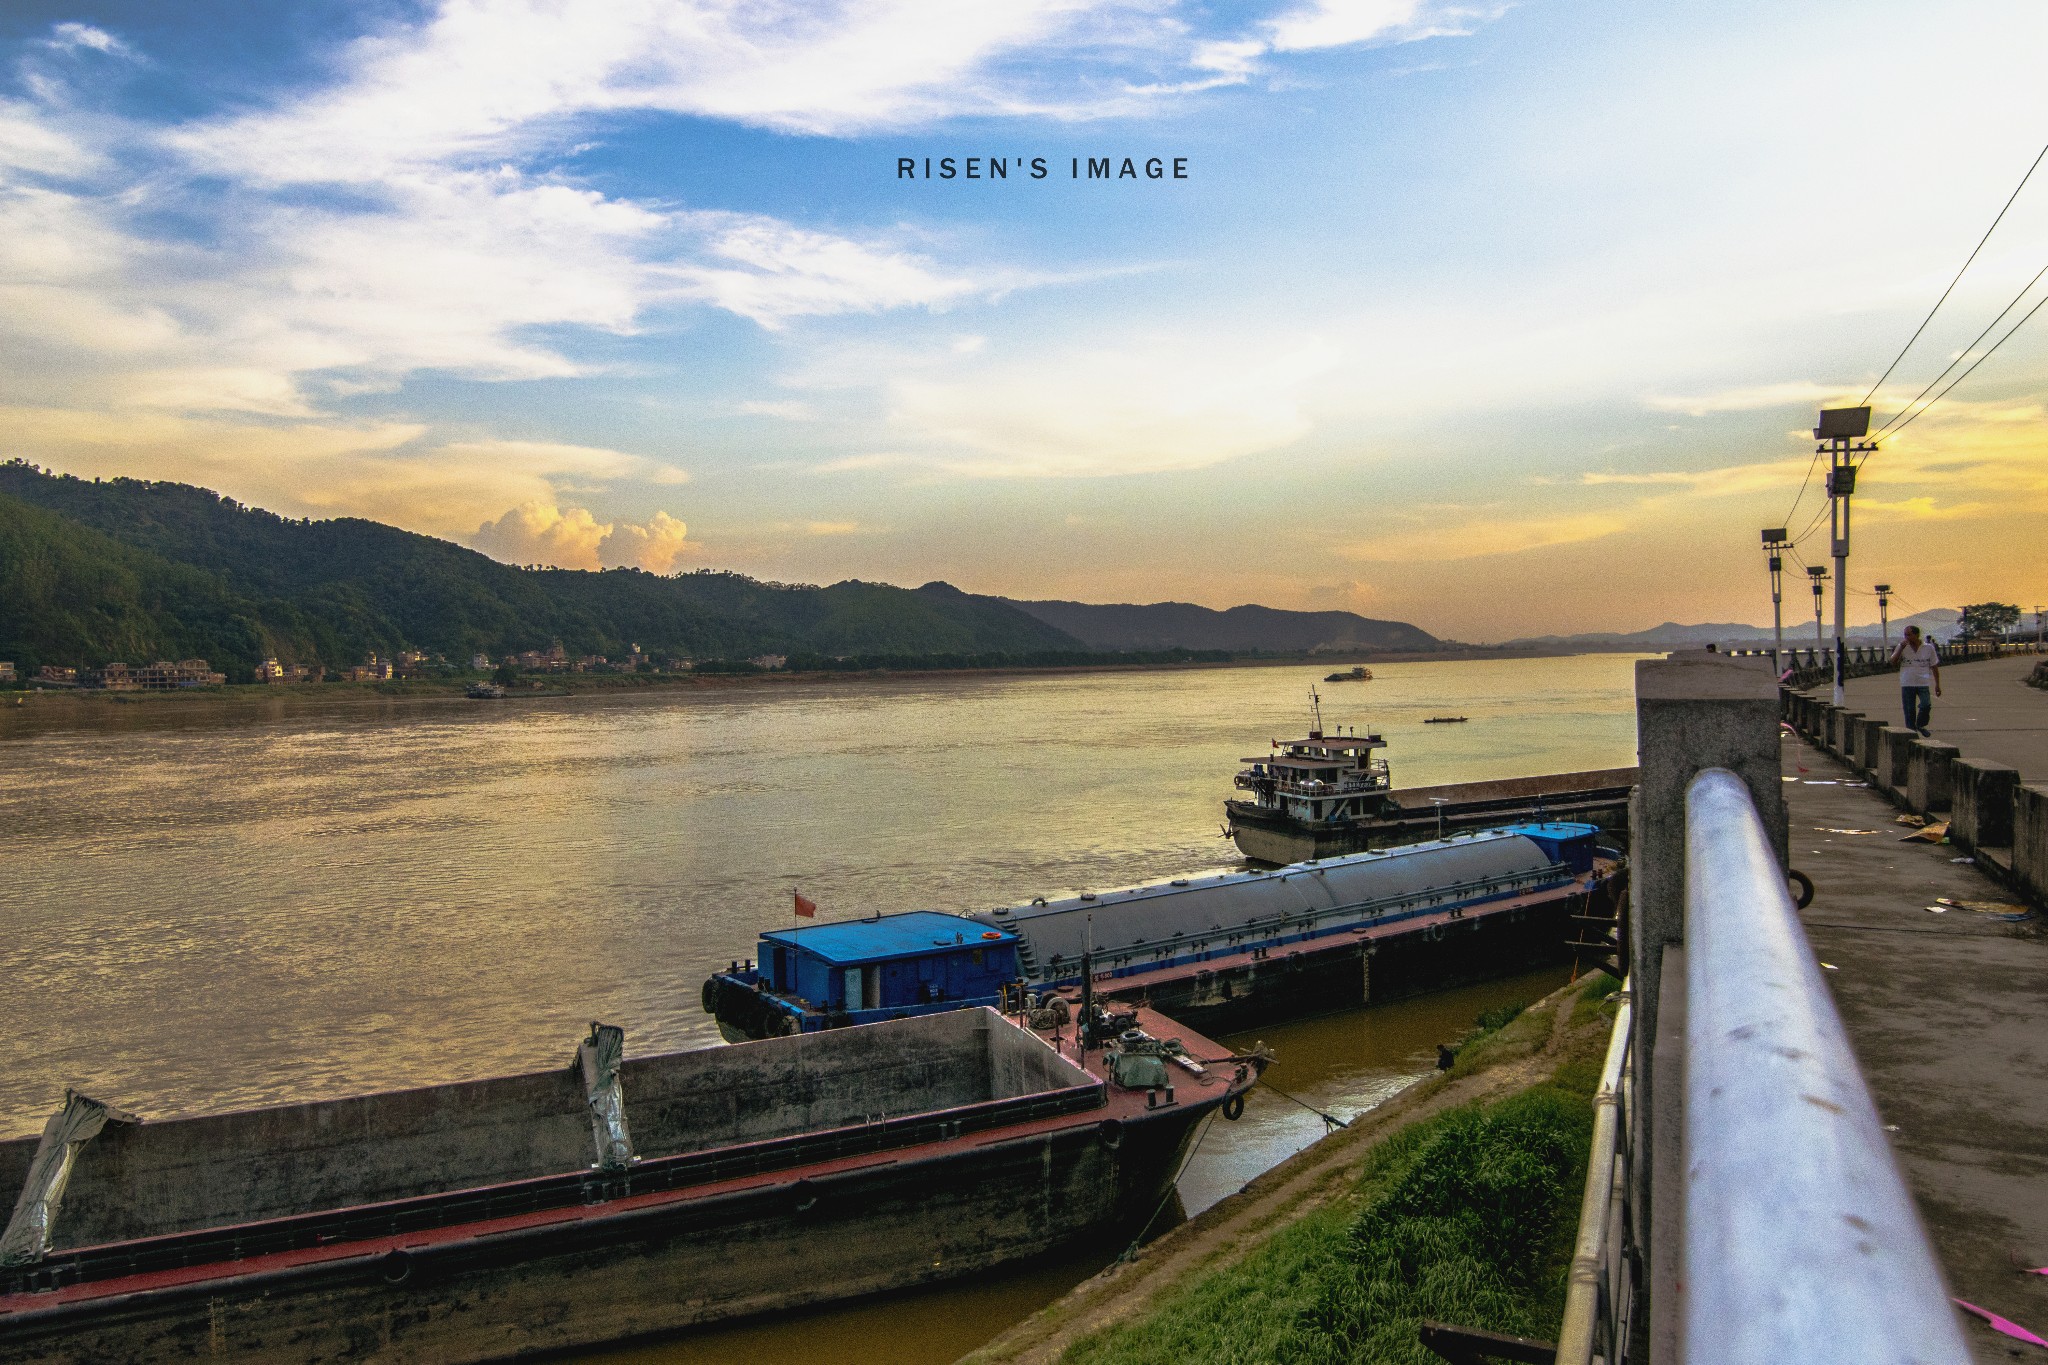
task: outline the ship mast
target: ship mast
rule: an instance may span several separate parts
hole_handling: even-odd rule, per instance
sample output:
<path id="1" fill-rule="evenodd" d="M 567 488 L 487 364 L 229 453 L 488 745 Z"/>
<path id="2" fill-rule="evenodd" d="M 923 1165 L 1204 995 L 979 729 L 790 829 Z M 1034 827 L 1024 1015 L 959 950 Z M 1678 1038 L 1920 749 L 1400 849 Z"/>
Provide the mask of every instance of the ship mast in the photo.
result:
<path id="1" fill-rule="evenodd" d="M 1323 726 L 1320 713 L 1320 704 L 1319 695 L 1315 687 L 1311 685 L 1310 694 L 1313 720 L 1312 737 L 1320 739 L 1323 733 Z"/>

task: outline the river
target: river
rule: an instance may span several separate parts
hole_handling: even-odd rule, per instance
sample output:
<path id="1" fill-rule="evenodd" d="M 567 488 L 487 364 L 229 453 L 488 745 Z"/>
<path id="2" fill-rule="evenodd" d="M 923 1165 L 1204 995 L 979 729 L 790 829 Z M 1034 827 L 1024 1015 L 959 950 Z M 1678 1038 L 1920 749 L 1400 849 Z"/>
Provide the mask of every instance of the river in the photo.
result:
<path id="1" fill-rule="evenodd" d="M 716 1044 L 698 989 L 709 970 L 753 953 L 756 931 L 787 922 L 794 889 L 832 918 L 908 908 L 982 908 L 1232 865 L 1220 811 L 1239 759 L 1308 728 L 1307 692 L 1327 668 L 1266 666 L 1165 671 L 850 680 L 488 702 L 428 701 L 251 708 L 174 702 L 120 708 L 81 724 L 73 707 L 0 716 L 0 871 L 10 1064 L 0 1071 L 0 1136 L 34 1132 L 69 1084 L 147 1115 L 168 1116 L 526 1071 L 565 1062 L 592 1018 L 623 1025 L 631 1053 Z M 1325 722 L 1380 730 L 1401 787 L 1634 763 L 1632 655 L 1376 664 L 1374 682 L 1322 685 Z M 1547 988 L 1533 979 L 1301 1025 L 1295 1041 L 1265 1030 L 1282 1052 L 1272 1080 L 1341 1115 L 1364 1108 L 1427 1067 L 1432 1043 L 1498 1001 Z M 1182 1181 L 1188 1206 L 1201 1208 L 1321 1131 L 1321 1120 L 1263 1094 L 1244 1122 L 1209 1137 Z M 892 1339 L 891 1360 L 952 1359 L 955 1317 L 981 1333 L 1055 1295 L 1078 1269 L 1061 1265 L 942 1295 L 928 1349 Z M 712 1343 L 703 1334 L 644 1357 L 685 1362 Z M 1442 713 L 1469 717 L 1465 725 L 1423 725 Z"/>

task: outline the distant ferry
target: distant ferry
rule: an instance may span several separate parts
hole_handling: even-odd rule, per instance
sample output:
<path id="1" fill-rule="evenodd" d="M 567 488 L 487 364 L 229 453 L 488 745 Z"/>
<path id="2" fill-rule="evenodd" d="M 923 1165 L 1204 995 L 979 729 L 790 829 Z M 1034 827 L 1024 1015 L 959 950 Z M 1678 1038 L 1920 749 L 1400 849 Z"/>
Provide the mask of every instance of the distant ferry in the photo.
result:
<path id="1" fill-rule="evenodd" d="M 1363 666 L 1356 666 L 1348 670 L 1331 673 L 1325 677 L 1325 682 L 1362 681 L 1369 681 L 1373 679 L 1373 674 L 1369 669 Z"/>

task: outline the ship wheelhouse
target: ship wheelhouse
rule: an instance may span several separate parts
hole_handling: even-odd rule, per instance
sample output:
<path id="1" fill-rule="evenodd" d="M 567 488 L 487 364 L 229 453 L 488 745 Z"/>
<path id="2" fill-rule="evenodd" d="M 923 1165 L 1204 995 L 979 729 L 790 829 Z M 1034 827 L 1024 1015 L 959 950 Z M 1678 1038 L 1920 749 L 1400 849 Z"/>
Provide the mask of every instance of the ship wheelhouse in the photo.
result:
<path id="1" fill-rule="evenodd" d="M 1249 793 L 1253 805 L 1313 826 L 1376 815 L 1391 784 L 1389 763 L 1372 755 L 1387 743 L 1376 733 L 1326 736 L 1321 730 L 1312 730 L 1306 739 L 1274 742 L 1271 756 L 1242 758 L 1246 768 L 1235 776 L 1234 786 Z"/>

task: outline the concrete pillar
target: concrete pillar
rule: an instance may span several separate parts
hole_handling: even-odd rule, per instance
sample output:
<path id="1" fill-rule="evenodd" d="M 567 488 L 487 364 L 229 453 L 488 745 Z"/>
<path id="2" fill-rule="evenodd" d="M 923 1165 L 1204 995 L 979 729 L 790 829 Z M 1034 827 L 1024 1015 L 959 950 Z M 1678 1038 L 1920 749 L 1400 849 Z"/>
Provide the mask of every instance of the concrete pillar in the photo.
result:
<path id="1" fill-rule="evenodd" d="M 1884 722 L 1866 717 L 1857 726 L 1856 765 L 1867 772 L 1874 773 L 1879 763 L 1879 737 L 1884 728 Z"/>
<path id="2" fill-rule="evenodd" d="M 2048 905 L 2048 784 L 2029 783 L 2018 786 L 2014 808 L 2013 865 L 2014 878 L 2020 890 L 2038 904 Z"/>
<path id="3" fill-rule="evenodd" d="M 1836 755 L 1854 765 L 1856 761 L 1856 743 L 1858 727 L 1864 718 L 1863 713 L 1839 709 L 1834 715 L 1831 731 L 1829 747 Z"/>
<path id="4" fill-rule="evenodd" d="M 1903 800 L 1906 794 L 1911 746 L 1919 741 L 1915 733 L 1896 726 L 1884 726 L 1879 733 L 1878 762 L 1873 771 L 1873 780 L 1881 789 Z"/>
<path id="5" fill-rule="evenodd" d="M 1747 661 L 1701 652 L 1637 662 L 1636 683 L 1640 776 L 1632 804 L 1631 844 L 1630 969 L 1636 1037 L 1652 1044 L 1659 1036 L 1659 997 L 1665 944 L 1684 940 L 1685 793 L 1693 777 L 1706 768 L 1727 768 L 1743 779 L 1782 865 L 1786 861 L 1787 822 L 1781 775 L 1777 688 L 1765 660 Z M 1637 1152 L 1652 1152 L 1652 1115 L 1660 1112 L 1659 1079 L 1652 1045 L 1637 1049 L 1637 1100 L 1633 1122 Z M 1634 1189 L 1646 1223 L 1654 1217 L 1647 1171 L 1642 1171 Z"/>
<path id="6" fill-rule="evenodd" d="M 1950 767 L 1952 787 L 1950 841 L 1974 852 L 1982 848 L 2008 848 L 2013 844 L 2015 795 L 2019 785 L 2019 771 L 1993 761 L 1957 758 Z"/>
<path id="7" fill-rule="evenodd" d="M 1956 745 L 1920 738 L 1910 745 L 1907 784 L 1908 805 L 1917 813 L 1928 815 L 1949 811 L 1952 803 L 1951 767 L 1961 752 Z"/>

